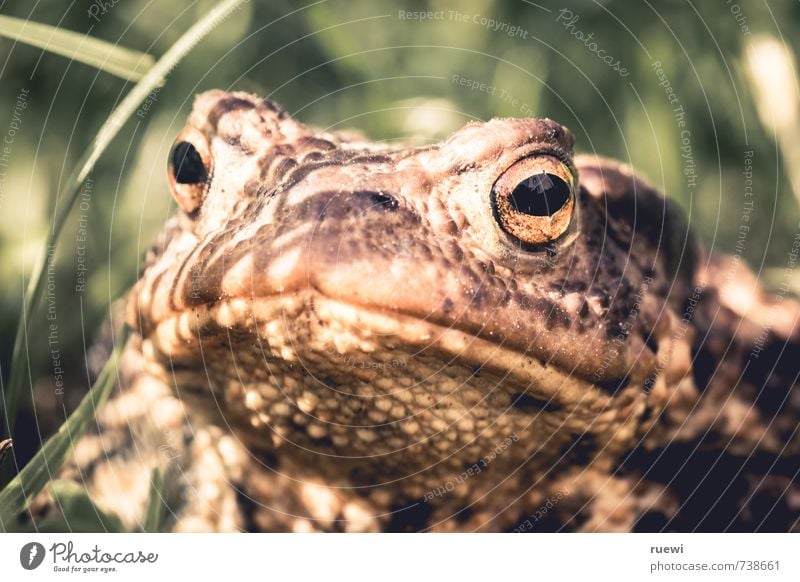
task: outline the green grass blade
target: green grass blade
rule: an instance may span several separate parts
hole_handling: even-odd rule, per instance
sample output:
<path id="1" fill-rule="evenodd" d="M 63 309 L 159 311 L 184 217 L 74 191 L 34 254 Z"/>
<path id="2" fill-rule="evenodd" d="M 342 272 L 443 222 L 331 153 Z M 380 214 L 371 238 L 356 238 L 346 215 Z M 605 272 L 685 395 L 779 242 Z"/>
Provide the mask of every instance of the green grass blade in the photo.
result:
<path id="1" fill-rule="evenodd" d="M 118 339 L 112 354 L 95 383 L 76 409 L 53 436 L 49 439 L 34 457 L 0 493 L 0 532 L 13 530 L 18 516 L 32 499 L 47 483 L 67 459 L 73 444 L 84 432 L 95 415 L 96 409 L 104 403 L 114 387 L 117 377 L 117 361 L 126 341 L 128 333 L 127 327 Z"/>
<path id="2" fill-rule="evenodd" d="M 61 509 L 61 514 L 49 516 L 35 523 L 27 524 L 18 531 L 27 532 L 56 533 L 71 532 L 97 532 L 122 533 L 126 531 L 122 522 L 117 516 L 98 507 L 90 497 L 83 486 L 73 481 L 55 480 L 50 485 L 50 490 L 57 506 Z"/>
<path id="3" fill-rule="evenodd" d="M 143 526 L 143 531 L 147 533 L 156 533 L 161 532 L 163 517 L 163 510 L 164 504 L 163 499 L 164 483 L 164 479 L 160 470 L 157 466 L 151 473 L 151 486 Z"/>
<path id="4" fill-rule="evenodd" d="M 65 192 L 57 200 L 63 198 L 63 203 L 57 208 L 52 229 L 35 265 L 23 299 L 22 315 L 17 326 L 12 355 L 10 376 L 3 401 L 3 417 L 7 435 L 12 435 L 19 398 L 24 379 L 27 375 L 28 363 L 24 348 L 28 323 L 35 308 L 41 300 L 45 280 L 43 276 L 47 257 L 47 249 L 55 244 L 82 185 L 100 156 L 140 104 L 155 88 L 161 84 L 168 74 L 192 49 L 200 40 L 214 29 L 225 18 L 247 0 L 225 0 L 217 5 L 178 39 L 145 75 L 139 83 L 135 85 L 105 122 L 66 183 Z"/>
<path id="5" fill-rule="evenodd" d="M 10 451 L 13 446 L 13 442 L 11 438 L 0 441 L 0 462 L 1 462 L 9 450 Z"/>
<path id="6" fill-rule="evenodd" d="M 0 15 L 0 35 L 16 41 L 31 45 L 85 64 L 130 81 L 139 81 L 156 62 L 151 55 L 128 49 L 79 33 L 52 26 L 12 17 Z"/>

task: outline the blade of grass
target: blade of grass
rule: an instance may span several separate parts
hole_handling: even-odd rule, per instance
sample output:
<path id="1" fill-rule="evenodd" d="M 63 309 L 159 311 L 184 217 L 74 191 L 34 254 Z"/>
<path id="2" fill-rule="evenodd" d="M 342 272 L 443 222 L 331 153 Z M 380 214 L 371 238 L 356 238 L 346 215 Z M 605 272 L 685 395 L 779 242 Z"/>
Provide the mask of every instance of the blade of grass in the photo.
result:
<path id="1" fill-rule="evenodd" d="M 0 35 L 71 59 L 91 66 L 127 80 L 134 81 L 140 80 L 156 61 L 151 55 L 120 47 L 102 40 L 83 34 L 44 24 L 32 22 L 22 19 L 0 15 Z"/>
<path id="2" fill-rule="evenodd" d="M 66 183 L 63 203 L 56 211 L 52 229 L 35 265 L 23 299 L 23 308 L 16 332 L 12 354 L 10 376 L 3 401 L 3 416 L 7 436 L 12 436 L 20 393 L 28 363 L 23 347 L 27 336 L 27 326 L 35 308 L 40 302 L 45 280 L 42 275 L 46 266 L 47 249 L 54 245 L 74 204 L 81 186 L 100 156 L 140 104 L 156 87 L 160 85 L 169 73 L 191 50 L 201 39 L 209 33 L 225 18 L 247 0 L 225 0 L 217 5 L 180 37 L 132 89 L 105 122 Z"/>
<path id="3" fill-rule="evenodd" d="M 753 93 L 758 116 L 765 130 L 775 136 L 778 146 L 785 161 L 784 170 L 787 174 L 798 205 L 800 205 L 800 140 L 800 95 L 797 90 L 798 70 L 791 49 L 778 39 L 771 36 L 756 36 L 746 44 L 745 57 L 746 70 Z"/>
<path id="4" fill-rule="evenodd" d="M 147 533 L 156 533 L 161 532 L 163 508 L 163 500 L 164 480 L 160 470 L 157 466 L 151 473 L 151 486 L 143 526 L 143 531 Z"/>
<path id="5" fill-rule="evenodd" d="M 49 516 L 44 519 L 19 528 L 20 532 L 49 532 L 53 533 L 74 532 L 98 532 L 121 533 L 126 531 L 120 519 L 112 513 L 106 512 L 95 504 L 84 487 L 73 481 L 54 480 L 50 485 L 50 490 L 56 504 L 61 509 L 61 514 Z"/>
<path id="6" fill-rule="evenodd" d="M 104 403 L 114 387 L 117 377 L 117 362 L 128 335 L 128 331 L 126 327 L 121 334 L 109 359 L 95 383 L 76 409 L 53 436 L 47 441 L 34 457 L 0 493 L 0 532 L 9 531 L 13 528 L 17 518 L 31 500 L 46 484 L 66 460 L 73 444 L 83 433 L 95 415 L 96 409 Z"/>
<path id="7" fill-rule="evenodd" d="M 13 446 L 13 441 L 11 438 L 0 441 L 0 462 L 4 458 L 8 451 L 10 451 Z"/>

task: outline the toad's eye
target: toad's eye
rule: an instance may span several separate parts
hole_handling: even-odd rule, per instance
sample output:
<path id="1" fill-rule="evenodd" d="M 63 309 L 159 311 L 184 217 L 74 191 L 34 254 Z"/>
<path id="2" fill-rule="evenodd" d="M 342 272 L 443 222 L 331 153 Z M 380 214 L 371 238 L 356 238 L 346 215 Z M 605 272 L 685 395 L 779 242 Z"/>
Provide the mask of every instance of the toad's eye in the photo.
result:
<path id="1" fill-rule="evenodd" d="M 187 212 L 193 212 L 201 205 L 206 193 L 212 169 L 212 160 L 208 142 L 204 135 L 195 128 L 187 127 L 178 137 L 169 154 L 168 169 L 170 188 L 173 196 L 181 207 Z"/>
<path id="2" fill-rule="evenodd" d="M 501 229 L 525 246 L 538 246 L 556 240 L 568 230 L 575 208 L 574 179 L 570 169 L 562 162 L 553 156 L 541 155 L 526 158 L 517 162 L 507 170 L 495 183 L 492 190 L 492 203 L 495 217 Z"/>

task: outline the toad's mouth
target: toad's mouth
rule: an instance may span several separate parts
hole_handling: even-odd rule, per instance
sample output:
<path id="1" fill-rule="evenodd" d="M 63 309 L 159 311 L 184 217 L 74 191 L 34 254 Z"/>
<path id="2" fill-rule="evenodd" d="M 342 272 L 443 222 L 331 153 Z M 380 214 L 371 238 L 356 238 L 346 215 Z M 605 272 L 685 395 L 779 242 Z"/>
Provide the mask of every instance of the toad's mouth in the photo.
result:
<path id="1" fill-rule="evenodd" d="M 272 359 L 313 370 L 315 362 L 322 359 L 332 362 L 341 379 L 339 389 L 346 392 L 347 379 L 371 380 L 381 373 L 408 377 L 407 386 L 425 383 L 425 373 L 414 369 L 414 362 L 424 359 L 438 363 L 440 373 L 450 366 L 469 370 L 518 393 L 524 393 L 544 408 L 564 408 L 605 406 L 611 394 L 575 366 L 571 369 L 488 335 L 477 334 L 454 320 L 450 326 L 413 315 L 333 299 L 314 290 L 248 298 L 230 298 L 178 311 L 159 322 L 145 334 L 147 350 L 154 359 L 184 368 L 191 364 L 204 365 L 216 355 L 235 358 L 244 351 L 260 354 L 260 361 L 251 357 L 246 365 L 264 367 Z"/>

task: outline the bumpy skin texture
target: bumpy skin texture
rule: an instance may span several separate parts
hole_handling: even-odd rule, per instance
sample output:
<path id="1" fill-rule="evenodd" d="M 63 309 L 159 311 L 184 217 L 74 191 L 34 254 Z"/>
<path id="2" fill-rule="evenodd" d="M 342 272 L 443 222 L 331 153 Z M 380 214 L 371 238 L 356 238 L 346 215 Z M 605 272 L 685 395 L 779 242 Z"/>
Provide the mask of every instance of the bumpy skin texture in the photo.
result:
<path id="1" fill-rule="evenodd" d="M 127 348 L 120 392 L 99 415 L 97 431 L 81 440 L 66 476 L 84 481 L 95 500 L 135 528 L 142 514 L 152 467 L 164 468 L 170 487 L 166 494 L 173 530 L 360 531 L 463 531 L 798 530 L 800 494 L 794 481 L 798 471 L 797 305 L 792 299 L 770 297 L 742 263 L 703 255 L 679 210 L 623 165 L 597 157 L 573 157 L 570 131 L 550 120 L 502 119 L 468 125 L 441 144 L 415 149 L 385 147 L 354 136 L 316 133 L 291 118 L 276 104 L 248 94 L 213 91 L 198 96 L 188 124 L 208 141 L 212 166 L 207 190 L 198 209 L 173 217 L 129 299 L 128 320 L 138 333 Z M 515 161 L 545 155 L 559 159 L 576 178 L 575 211 L 568 233 L 542 248 L 523 248 L 499 228 L 490 199 L 493 184 Z M 767 347 L 755 358 L 749 355 L 756 342 Z"/>

